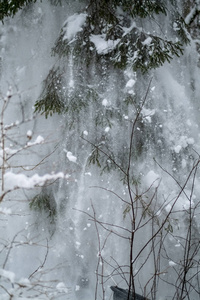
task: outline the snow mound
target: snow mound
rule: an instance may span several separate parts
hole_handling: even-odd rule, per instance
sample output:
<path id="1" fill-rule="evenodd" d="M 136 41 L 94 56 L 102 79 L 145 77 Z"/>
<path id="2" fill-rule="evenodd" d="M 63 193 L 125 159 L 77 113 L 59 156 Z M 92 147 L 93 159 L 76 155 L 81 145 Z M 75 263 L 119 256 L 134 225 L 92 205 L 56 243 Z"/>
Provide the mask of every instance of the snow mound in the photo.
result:
<path id="1" fill-rule="evenodd" d="M 114 40 L 106 40 L 106 36 L 105 34 L 97 35 L 92 34 L 90 37 L 90 41 L 95 45 L 96 50 L 98 54 L 106 54 L 113 50 L 116 46 L 119 43 L 120 39 Z"/>

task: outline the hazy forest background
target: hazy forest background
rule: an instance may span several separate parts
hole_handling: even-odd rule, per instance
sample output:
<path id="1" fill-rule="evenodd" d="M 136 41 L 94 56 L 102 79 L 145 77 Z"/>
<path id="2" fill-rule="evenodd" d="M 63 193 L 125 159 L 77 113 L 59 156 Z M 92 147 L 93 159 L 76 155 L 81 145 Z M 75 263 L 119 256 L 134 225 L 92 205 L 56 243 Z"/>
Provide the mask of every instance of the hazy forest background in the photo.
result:
<path id="1" fill-rule="evenodd" d="M 200 0 L 194 0 L 42 0 L 1 0 L 0 5 L 0 159 L 1 166 L 0 223 L 0 300 L 21 300 L 36 299 L 105 300 L 113 298 L 113 285 L 126 290 L 126 296 L 114 300 L 125 300 L 135 293 L 152 300 L 195 300 L 200 299 L 200 227 L 199 223 L 200 203 L 200 38 Z"/>

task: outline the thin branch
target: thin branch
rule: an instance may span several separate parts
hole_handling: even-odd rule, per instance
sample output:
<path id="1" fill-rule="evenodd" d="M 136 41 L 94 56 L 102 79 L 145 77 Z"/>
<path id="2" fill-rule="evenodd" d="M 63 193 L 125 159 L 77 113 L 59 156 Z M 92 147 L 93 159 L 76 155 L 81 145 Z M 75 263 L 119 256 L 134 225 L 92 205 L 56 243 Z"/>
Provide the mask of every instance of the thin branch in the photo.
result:
<path id="1" fill-rule="evenodd" d="M 44 259 L 41 265 L 39 266 L 38 267 L 35 271 L 30 274 L 28 278 L 29 279 L 36 273 L 43 268 L 46 262 L 48 256 L 49 250 L 48 239 L 46 239 L 47 244 L 46 249 L 47 249 L 46 252 Z"/>

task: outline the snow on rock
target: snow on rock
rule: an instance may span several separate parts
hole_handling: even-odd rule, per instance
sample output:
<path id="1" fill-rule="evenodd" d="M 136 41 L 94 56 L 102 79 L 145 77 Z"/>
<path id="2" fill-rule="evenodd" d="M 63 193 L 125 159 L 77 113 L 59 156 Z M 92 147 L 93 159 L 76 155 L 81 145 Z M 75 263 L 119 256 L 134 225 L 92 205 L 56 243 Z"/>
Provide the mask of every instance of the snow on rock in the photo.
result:
<path id="1" fill-rule="evenodd" d="M 12 190 L 18 188 L 32 189 L 33 188 L 36 186 L 43 186 L 47 181 L 51 180 L 55 180 L 61 178 L 68 178 L 68 175 L 65 176 L 62 172 L 60 172 L 56 174 L 48 174 L 41 176 L 37 175 L 39 174 L 35 174 L 31 177 L 28 177 L 24 174 L 16 174 L 12 172 L 7 172 L 4 177 L 5 189 L 6 190 Z"/>
<path id="2" fill-rule="evenodd" d="M 67 40 L 66 39 L 70 41 L 73 39 L 78 32 L 82 31 L 82 27 L 84 24 L 86 20 L 87 14 L 85 13 L 81 13 L 79 14 L 75 13 L 75 14 L 67 18 L 66 22 L 65 22 L 63 27 L 63 31 L 65 31 L 65 36 L 64 34 L 63 40 Z"/>

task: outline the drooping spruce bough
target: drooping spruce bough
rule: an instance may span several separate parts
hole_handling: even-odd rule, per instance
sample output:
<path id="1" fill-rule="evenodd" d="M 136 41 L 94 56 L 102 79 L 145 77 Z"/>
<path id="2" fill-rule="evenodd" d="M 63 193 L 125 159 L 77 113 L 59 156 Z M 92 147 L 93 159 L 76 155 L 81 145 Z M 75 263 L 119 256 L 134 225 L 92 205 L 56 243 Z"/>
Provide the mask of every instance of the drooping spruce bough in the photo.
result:
<path id="1" fill-rule="evenodd" d="M 51 52 L 56 61 L 43 83 L 43 88 L 40 96 L 35 105 L 35 111 L 43 114 L 47 117 L 55 113 L 66 115 L 66 125 L 69 130 L 74 128 L 79 136 L 82 119 L 91 120 L 93 137 L 92 143 L 108 152 L 116 161 L 125 166 L 123 159 L 127 155 L 128 143 L 128 135 L 109 134 L 109 128 L 121 128 L 125 131 L 130 131 L 130 124 L 127 119 L 131 120 L 138 109 L 148 83 L 155 69 L 183 54 L 184 46 L 188 44 L 190 40 L 186 24 L 183 17 L 179 12 L 179 1 L 152 1 L 146 0 L 142 1 L 96 1 L 79 1 L 83 4 L 80 12 L 69 17 L 64 24 Z M 138 121 L 141 132 L 135 135 L 134 157 L 138 157 L 145 152 L 149 140 L 154 141 L 159 136 L 162 141 L 162 130 L 158 125 L 160 121 L 156 113 L 152 117 L 152 123 L 145 122 L 144 113 Z M 96 163 L 105 170 L 110 170 L 115 167 L 112 162 L 100 154 L 97 148 L 93 148 L 89 162 Z M 111 146 L 116 136 L 119 141 L 118 145 L 114 151 Z M 159 153 L 163 150 L 157 145 L 156 149 Z M 165 25 L 166 22 L 170 24 L 167 29 Z M 144 90 L 140 90 L 142 85 Z"/>

